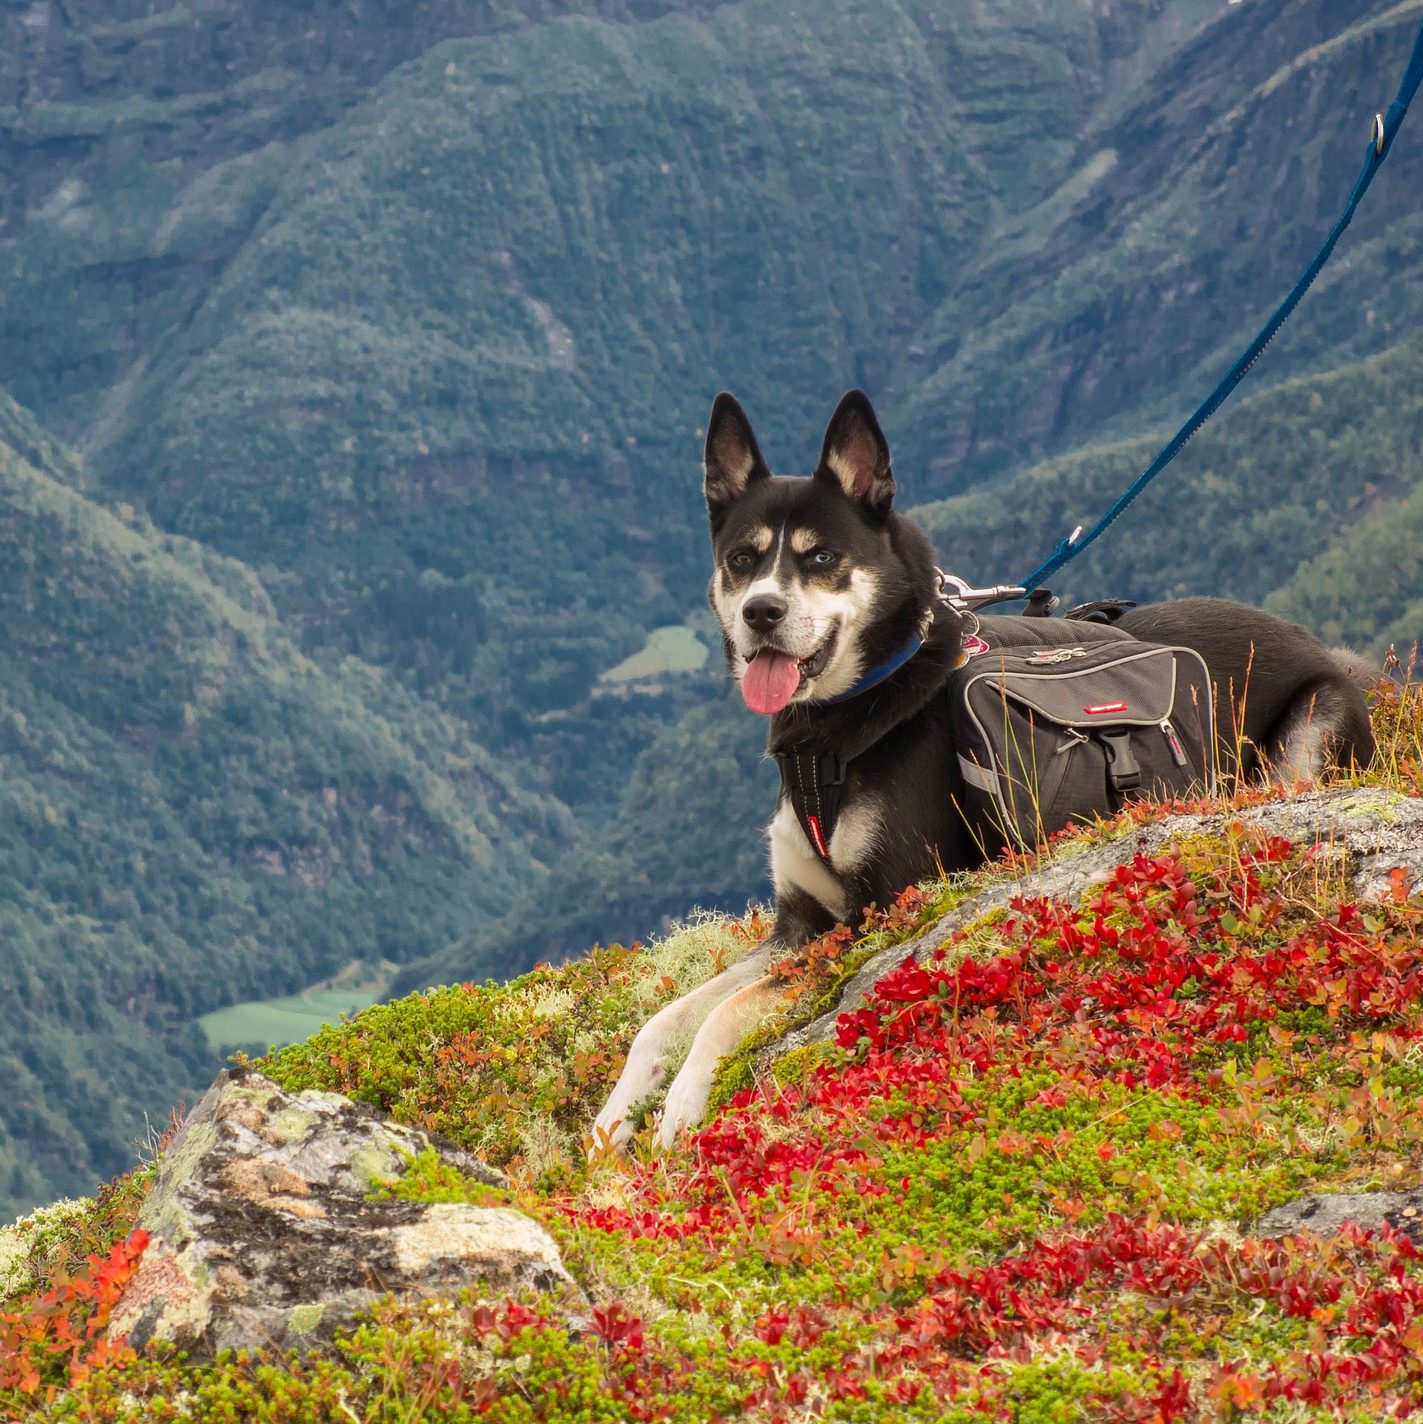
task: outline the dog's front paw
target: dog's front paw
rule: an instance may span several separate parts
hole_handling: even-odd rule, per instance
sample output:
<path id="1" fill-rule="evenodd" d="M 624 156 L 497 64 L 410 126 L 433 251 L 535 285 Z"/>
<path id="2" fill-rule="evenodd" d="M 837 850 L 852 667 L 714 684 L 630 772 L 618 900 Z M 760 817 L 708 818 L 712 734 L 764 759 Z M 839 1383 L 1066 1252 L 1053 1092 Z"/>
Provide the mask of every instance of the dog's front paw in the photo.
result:
<path id="1" fill-rule="evenodd" d="M 633 1133 L 632 1124 L 624 1114 L 625 1110 L 616 1108 L 611 1101 L 602 1109 L 592 1125 L 591 1138 L 587 1148 L 587 1156 L 592 1160 L 607 1151 L 620 1151 L 624 1150 Z"/>
<path id="2" fill-rule="evenodd" d="M 727 1055 L 733 1053 L 747 1032 L 759 1024 L 766 1013 L 780 1001 L 785 990 L 778 980 L 764 975 L 743 986 L 713 1010 L 696 1034 L 685 1062 L 669 1090 L 655 1136 L 656 1144 L 664 1149 L 672 1145 L 683 1132 L 699 1125 L 705 1118 L 719 1063 Z"/>
<path id="3" fill-rule="evenodd" d="M 635 1040 L 622 1074 L 593 1123 L 587 1154 L 591 1160 L 607 1150 L 624 1151 L 634 1132 L 635 1109 L 660 1087 L 666 1076 L 666 1059 L 662 1051 L 662 1042 L 654 1020 Z"/>
<path id="4" fill-rule="evenodd" d="M 593 1123 L 587 1153 L 590 1160 L 609 1150 L 624 1151 L 634 1132 L 634 1109 L 659 1087 L 665 1076 L 665 1063 L 660 1060 L 636 1064 L 630 1063 Z"/>
<path id="5" fill-rule="evenodd" d="M 669 1092 L 656 1137 L 659 1146 L 668 1146 L 684 1128 L 698 1124 L 705 1115 L 717 1062 L 736 1045 L 767 994 L 779 992 L 762 973 L 772 947 L 769 942 L 695 990 L 661 1009 L 636 1035 L 617 1084 L 594 1123 L 589 1157 L 610 1149 L 622 1149 L 633 1135 L 633 1111 L 659 1089 L 668 1071 L 670 1047 L 710 1004 L 712 1010 L 694 1036 L 688 1058 Z"/>
<path id="6" fill-rule="evenodd" d="M 684 1132 L 700 1125 L 706 1114 L 713 1082 L 713 1072 L 700 1069 L 694 1060 L 688 1062 L 677 1076 L 668 1092 L 655 1132 L 655 1145 L 664 1150 L 671 1147 Z"/>

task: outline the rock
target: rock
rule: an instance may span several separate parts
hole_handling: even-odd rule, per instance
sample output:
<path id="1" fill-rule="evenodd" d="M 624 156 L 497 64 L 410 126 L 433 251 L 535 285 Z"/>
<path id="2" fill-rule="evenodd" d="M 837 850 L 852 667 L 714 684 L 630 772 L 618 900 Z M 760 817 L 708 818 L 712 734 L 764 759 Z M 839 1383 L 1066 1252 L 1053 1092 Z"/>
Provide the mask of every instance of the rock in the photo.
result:
<path id="1" fill-rule="evenodd" d="M 296 1347 L 324 1336 L 388 1292 L 451 1296 L 472 1285 L 497 1296 L 532 1289 L 580 1298 L 549 1235 L 527 1215 L 502 1207 L 368 1200 L 375 1187 L 406 1172 L 410 1158 L 434 1146 L 445 1161 L 490 1186 L 504 1184 L 502 1174 L 415 1129 L 382 1119 L 373 1110 L 337 1094 L 311 1091 L 291 1094 L 252 1069 L 224 1071 L 187 1120 L 165 1155 L 138 1224 L 153 1238 L 111 1321 L 110 1332 L 139 1347 L 154 1338 L 173 1341 L 198 1353 L 272 1345 Z"/>
<path id="2" fill-rule="evenodd" d="M 1383 1191 L 1368 1193 L 1324 1193 L 1309 1195 L 1266 1213 L 1248 1231 L 1248 1235 L 1264 1238 L 1277 1238 L 1307 1231 L 1320 1235 L 1335 1234 L 1347 1225 L 1375 1232 L 1387 1226 L 1407 1235 L 1416 1242 L 1423 1242 L 1423 1188 L 1406 1191 Z"/>
<path id="3" fill-rule="evenodd" d="M 994 886 L 965 901 L 914 940 L 884 949 L 870 958 L 844 988 L 837 1006 L 762 1053 L 760 1061 L 768 1065 L 787 1050 L 832 1039 L 840 1012 L 862 1005 L 876 982 L 910 955 L 922 960 L 967 925 L 1018 897 L 1046 896 L 1073 902 L 1139 853 L 1152 857 L 1190 835 L 1219 835 L 1230 822 L 1255 827 L 1300 845 L 1326 845 L 1361 900 L 1386 898 L 1392 890 L 1391 871 L 1403 869 L 1408 885 L 1423 884 L 1423 801 L 1378 787 L 1344 787 L 1311 791 L 1289 799 L 1225 813 L 1171 815 L 1106 843 L 1048 851 L 1023 875 Z"/>

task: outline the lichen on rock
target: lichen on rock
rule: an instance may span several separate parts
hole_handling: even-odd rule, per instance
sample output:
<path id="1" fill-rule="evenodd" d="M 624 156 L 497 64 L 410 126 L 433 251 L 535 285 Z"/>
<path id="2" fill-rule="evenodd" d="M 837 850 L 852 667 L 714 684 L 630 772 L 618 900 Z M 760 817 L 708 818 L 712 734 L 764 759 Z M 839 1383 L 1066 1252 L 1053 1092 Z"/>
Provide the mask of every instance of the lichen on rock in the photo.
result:
<path id="1" fill-rule="evenodd" d="M 508 1208 L 371 1199 L 374 1187 L 400 1178 L 414 1158 L 432 1150 L 465 1176 L 493 1187 L 504 1183 L 501 1173 L 416 1129 L 382 1119 L 371 1109 L 333 1092 L 289 1093 L 254 1070 L 240 1068 L 222 1073 L 169 1147 L 139 1223 L 153 1238 L 112 1320 L 109 1333 L 136 1346 L 161 1338 L 202 1352 L 270 1345 L 298 1346 L 323 1337 L 386 1294 L 453 1295 L 474 1286 L 498 1296 L 527 1289 L 577 1297 L 553 1241 L 537 1223 Z"/>

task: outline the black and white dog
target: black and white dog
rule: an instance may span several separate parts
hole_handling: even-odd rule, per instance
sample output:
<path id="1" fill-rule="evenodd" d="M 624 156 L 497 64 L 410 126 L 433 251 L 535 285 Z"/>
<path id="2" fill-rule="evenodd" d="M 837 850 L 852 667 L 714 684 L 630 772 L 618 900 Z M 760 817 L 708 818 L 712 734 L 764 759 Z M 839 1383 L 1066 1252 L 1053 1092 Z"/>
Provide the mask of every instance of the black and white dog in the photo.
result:
<path id="1" fill-rule="evenodd" d="M 765 971 L 769 960 L 876 905 L 887 906 L 907 884 L 981 863 L 984 850 L 956 809 L 962 787 L 944 690 L 949 673 L 963 662 L 966 621 L 939 599 L 939 576 L 927 534 L 891 508 L 895 489 L 887 445 L 866 395 L 854 390 L 843 398 L 829 423 L 818 464 L 810 478 L 774 477 L 764 462 L 746 415 L 729 393 L 716 398 L 705 449 L 705 483 L 715 567 L 708 594 L 723 633 L 727 663 L 749 709 L 770 718 L 770 751 L 836 752 L 846 766 L 839 808 L 827 846 L 813 847 L 784 787 L 769 832 L 777 915 L 769 940 L 744 960 L 658 1013 L 638 1034 L 619 1082 L 595 1123 L 595 1137 L 621 1144 L 630 1133 L 629 1112 L 662 1085 L 672 1047 L 697 1027 L 685 1062 L 668 1093 L 656 1135 L 663 1145 L 704 1115 L 717 1063 L 772 1006 L 781 991 Z M 1364 695 L 1340 660 L 1305 630 L 1273 615 L 1222 599 L 1194 598 L 1129 611 L 1100 637 L 1128 636 L 1200 651 L 1213 676 L 1221 769 L 1292 784 L 1371 759 L 1373 743 Z M 1055 629 L 1093 627 L 1033 619 Z"/>

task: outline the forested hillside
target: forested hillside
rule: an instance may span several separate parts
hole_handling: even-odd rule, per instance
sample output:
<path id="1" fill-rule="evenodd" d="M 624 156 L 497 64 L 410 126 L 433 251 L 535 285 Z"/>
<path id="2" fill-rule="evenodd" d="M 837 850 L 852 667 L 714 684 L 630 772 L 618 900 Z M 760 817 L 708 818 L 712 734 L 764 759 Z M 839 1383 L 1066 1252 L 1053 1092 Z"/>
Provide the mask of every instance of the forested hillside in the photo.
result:
<path id="1" fill-rule="evenodd" d="M 1048 191 L 1087 126 L 1203 7 L 1047 5 L 1019 0 L 987 19 L 928 3 L 791 5 L 754 0 L 613 24 L 583 13 L 432 44 L 452 27 L 491 28 L 472 14 L 431 20 L 425 52 L 363 91 L 376 66 L 369 52 L 316 86 L 326 108 L 350 105 L 326 128 L 273 115 L 272 101 L 204 91 L 211 120 L 128 98 L 48 100 L 33 81 L 18 100 L 11 141 L 50 158 L 9 254 L 8 301 L 19 320 L 0 379 L 85 450 L 105 487 L 171 528 L 264 567 L 279 610 L 300 622 L 308 647 L 361 652 L 478 722 L 486 739 L 524 755 L 542 714 L 578 705 L 590 680 L 636 648 L 647 629 L 683 615 L 703 566 L 695 445 L 710 393 L 728 383 L 763 408 L 762 429 L 800 461 L 841 389 L 858 380 L 895 401 L 893 367 L 993 243 L 1001 215 Z M 186 54 L 191 23 L 250 30 L 222 6 L 198 20 L 147 23 L 139 50 Z M 367 47 L 386 30 L 393 53 L 409 53 L 412 22 L 378 6 L 367 15 Z M 553 778 L 562 759 L 597 745 L 577 718 L 539 756 Z M 53 304 L 78 278 L 109 285 L 70 313 Z M 237 86 L 283 93 L 280 70 L 260 70 Z M 341 28 L 329 41 L 342 57 L 354 38 Z M 118 42 L 100 25 L 92 46 Z"/>
<path id="2" fill-rule="evenodd" d="M 1242 3 L 1227 10 L 1118 101 L 1099 110 L 1050 186 L 1016 212 L 1004 213 L 941 309 L 925 321 L 893 374 L 899 447 L 937 488 L 961 490 L 1008 466 L 1112 434 L 1135 434 L 1159 421 L 1178 423 L 1200 400 L 1293 283 L 1338 215 L 1365 155 L 1373 114 L 1392 98 L 1423 16 L 1420 0 L 1383 4 L 1296 0 L 1281 5 Z M 1423 303 L 1423 142 L 1406 129 L 1345 243 L 1252 377 L 1255 388 L 1374 353 L 1418 329 Z"/>
<path id="3" fill-rule="evenodd" d="M 558 963 L 594 944 L 633 944 L 683 918 L 690 907 L 739 912 L 751 898 L 770 899 L 764 828 L 773 809 L 778 781 L 777 769 L 764 755 L 765 727 L 737 697 L 721 697 L 692 711 L 660 733 L 639 758 L 607 821 L 596 826 L 559 862 L 552 880 L 523 892 L 494 922 L 481 924 L 434 955 L 405 967 L 392 987 L 397 992 L 470 979 L 497 965 L 526 967 L 539 960 Z"/>
<path id="4" fill-rule="evenodd" d="M 836 397 L 854 383 L 870 390 L 893 444 L 904 505 L 926 504 L 945 562 L 976 579 L 1017 577 L 1075 523 L 1094 516 L 1270 309 L 1335 216 L 1423 16 L 1423 0 L 1009 0 L 979 8 L 915 0 L 552 0 L 329 3 L 325 0 L 37 0 L 0 16 L 0 372 L 4 494 L 1 656 L 13 770 L 0 790 L 10 863 L 1 956 L 31 1013 L 0 1013 L 21 1096 L 0 1206 L 84 1181 L 129 1156 L 138 1107 L 125 1090 L 108 1103 L 77 1070 L 131 1075 L 160 1113 L 177 1086 L 211 1074 L 192 1016 L 239 999 L 288 992 L 364 956 L 405 964 L 407 979 L 485 977 L 601 940 L 639 936 L 697 901 L 731 907 L 765 888 L 758 827 L 772 791 L 748 714 L 720 699 L 718 659 L 610 685 L 602 677 L 669 625 L 697 632 L 706 562 L 697 465 L 705 410 L 718 387 L 739 392 L 777 469 L 806 470 Z M 1064 586 L 1064 593 L 1219 591 L 1257 599 L 1375 648 L 1417 636 L 1419 318 L 1423 313 L 1423 140 L 1406 128 L 1336 259 L 1227 416 Z"/>
<path id="5" fill-rule="evenodd" d="M 1216 593 L 1257 603 L 1304 623 L 1327 640 L 1348 642 L 1381 655 L 1391 642 L 1405 655 L 1423 634 L 1423 337 L 1415 336 L 1384 353 L 1318 377 L 1301 378 L 1240 402 L 1218 417 L 1095 545 L 1065 568 L 1053 582 L 1064 597 L 1125 596 L 1145 601 L 1195 593 Z M 1091 524 L 1156 454 L 1160 440 L 1141 439 L 1097 446 L 1030 468 L 987 489 L 916 510 L 948 566 L 979 582 L 1009 582 L 1025 576 L 1075 524 Z"/>
<path id="6" fill-rule="evenodd" d="M 387 674 L 350 662 L 320 668 L 296 649 L 251 570 L 154 527 L 126 506 L 109 513 L 82 495 L 77 467 L 3 396 L 0 400 L 0 918 L 0 1199 L 7 1208 L 58 1190 L 79 1191 L 131 1160 L 147 1119 L 160 1124 L 179 1095 L 203 1087 L 213 1068 L 193 1017 L 227 1002 L 298 988 L 353 960 L 424 955 L 500 909 L 568 829 L 560 809 L 527 792 L 454 722 L 401 689 Z"/>

